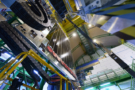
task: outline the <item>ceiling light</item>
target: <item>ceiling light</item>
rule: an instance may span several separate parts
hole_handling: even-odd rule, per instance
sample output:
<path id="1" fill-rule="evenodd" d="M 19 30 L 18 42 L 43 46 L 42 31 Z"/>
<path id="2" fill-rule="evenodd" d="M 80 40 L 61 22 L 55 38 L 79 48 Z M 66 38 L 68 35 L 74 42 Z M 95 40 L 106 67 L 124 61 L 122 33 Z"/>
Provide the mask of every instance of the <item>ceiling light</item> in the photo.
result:
<path id="1" fill-rule="evenodd" d="M 93 42 L 97 42 L 96 38 L 95 40 L 94 38 Z"/>
<path id="2" fill-rule="evenodd" d="M 46 27 L 46 29 L 41 32 L 46 35 L 49 34 L 49 31 Z"/>
<path id="3" fill-rule="evenodd" d="M 91 27 L 93 25 L 90 24 L 87 26 Z"/>
<path id="4" fill-rule="evenodd" d="M 68 40 L 68 38 L 65 38 L 65 40 Z"/>
<path id="5" fill-rule="evenodd" d="M 95 88 L 92 87 L 90 88 L 84 90 L 91 90 Z"/>
<path id="6" fill-rule="evenodd" d="M 74 38 L 76 35 L 76 33 L 73 33 Z"/>
<path id="7" fill-rule="evenodd" d="M 1 58 L 5 60 L 6 60 L 12 56 L 8 53 L 2 53 Z"/>
<path id="8" fill-rule="evenodd" d="M 53 39 L 53 42 L 56 42 L 56 39 Z"/>
<path id="9" fill-rule="evenodd" d="M 38 71 L 34 70 L 34 74 L 35 72 L 38 76 L 39 75 Z"/>
<path id="10" fill-rule="evenodd" d="M 108 83 L 106 83 L 99 86 L 105 86 L 111 84 L 110 82 Z"/>
<path id="11" fill-rule="evenodd" d="M 58 62 L 55 62 L 56 65 L 58 65 Z"/>
<path id="12" fill-rule="evenodd" d="M 77 86 L 80 87 L 82 86 Z"/>
<path id="13" fill-rule="evenodd" d="M 3 54 L 7 57 L 11 57 L 11 55 L 7 53 L 5 53 Z"/>
<path id="14" fill-rule="evenodd" d="M 59 41 L 55 44 L 59 46 L 60 42 Z"/>
<path id="15" fill-rule="evenodd" d="M 67 41 L 68 39 L 69 38 L 65 38 L 64 41 Z"/>
<path id="16" fill-rule="evenodd" d="M 60 56 L 62 58 L 63 58 L 69 55 L 69 53 L 65 53 Z"/>

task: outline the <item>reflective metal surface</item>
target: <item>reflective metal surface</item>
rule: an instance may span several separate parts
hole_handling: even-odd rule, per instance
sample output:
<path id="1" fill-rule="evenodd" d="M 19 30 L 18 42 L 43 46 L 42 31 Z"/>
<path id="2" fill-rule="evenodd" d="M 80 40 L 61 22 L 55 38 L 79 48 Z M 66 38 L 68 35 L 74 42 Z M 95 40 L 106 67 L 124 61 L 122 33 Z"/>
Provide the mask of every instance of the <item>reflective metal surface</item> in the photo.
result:
<path id="1" fill-rule="evenodd" d="M 125 19 L 123 18 L 113 17 L 109 20 L 107 20 L 109 21 L 100 28 L 103 29 L 103 30 L 108 32 L 112 34 L 114 34 L 114 33 L 119 31 L 130 26 L 134 25 L 135 23 L 135 21 L 133 20 Z"/>
<path id="2" fill-rule="evenodd" d="M 1 0 L 2 3 L 9 8 L 16 0 L 9 0 L 11 1 L 7 0 Z"/>
<path id="3" fill-rule="evenodd" d="M 63 73 L 71 80 L 75 80 L 75 79 L 62 65 L 49 53 L 46 49 L 45 54 L 49 59 L 51 63 L 55 66 Z"/>

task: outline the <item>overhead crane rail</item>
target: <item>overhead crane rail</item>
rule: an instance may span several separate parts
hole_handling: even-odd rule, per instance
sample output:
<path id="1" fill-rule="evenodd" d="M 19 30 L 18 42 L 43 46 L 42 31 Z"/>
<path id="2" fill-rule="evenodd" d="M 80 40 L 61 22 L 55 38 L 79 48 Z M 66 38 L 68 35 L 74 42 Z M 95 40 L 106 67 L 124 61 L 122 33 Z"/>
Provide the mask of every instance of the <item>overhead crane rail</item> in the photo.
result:
<path id="1" fill-rule="evenodd" d="M 11 81 L 14 80 L 8 77 L 16 68 L 27 56 L 31 56 L 32 57 L 42 64 L 43 65 L 45 66 L 52 71 L 57 74 L 60 78 L 60 90 L 62 90 L 62 80 L 65 80 L 66 82 L 66 90 L 68 90 L 68 84 L 71 83 L 68 79 L 68 78 L 65 77 L 58 72 L 44 60 L 32 50 L 27 51 L 29 52 L 23 52 L 21 53 L 17 56 L 16 57 L 14 60 L 12 60 L 8 63 L 2 67 L 0 69 L 1 70 L 3 71 L 0 73 L 0 80 L 6 80 L 7 79 Z M 23 86 L 27 87 L 33 90 L 39 90 L 37 89 L 36 89 L 27 85 L 23 84 Z M 12 64 L 13 66 L 11 69 Z M 18 63 L 15 63 L 16 62 Z M 4 81 L 3 82 L 4 84 Z"/>

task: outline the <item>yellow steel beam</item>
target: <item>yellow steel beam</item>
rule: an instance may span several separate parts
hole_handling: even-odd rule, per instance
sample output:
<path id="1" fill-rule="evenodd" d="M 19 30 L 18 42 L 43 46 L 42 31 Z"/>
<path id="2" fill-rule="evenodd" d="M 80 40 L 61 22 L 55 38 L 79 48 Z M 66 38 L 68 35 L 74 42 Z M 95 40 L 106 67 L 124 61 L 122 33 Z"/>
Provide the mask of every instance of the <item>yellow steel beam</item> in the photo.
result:
<path id="1" fill-rule="evenodd" d="M 58 72 L 44 60 L 32 50 L 27 51 L 29 52 L 23 52 L 16 57 L 11 63 L 10 61 L 10 65 L 8 62 L 9 67 L 8 65 L 5 69 L 6 64 L 4 67 L 5 68 L 0 74 L 0 80 L 3 80 L 7 78 L 15 69 L 29 54 L 31 56 L 39 62 L 44 65 L 59 76 L 60 78 L 60 83 L 62 83 L 62 79 L 63 79 L 67 82 L 70 83 L 70 81 Z M 21 57 L 22 55 L 22 58 L 10 69 L 11 65 L 18 59 Z M 30 87 L 29 86 L 24 84 L 25 87 L 32 88 Z M 8 72 L 5 74 L 5 73 L 7 70 Z M 8 70 L 9 68 L 10 70 Z M 33 88 L 32 90 L 34 90 Z"/>
<path id="2" fill-rule="evenodd" d="M 60 90 L 62 90 L 62 78 L 60 78 Z"/>
<path id="3" fill-rule="evenodd" d="M 65 21 L 62 22 L 63 27 L 67 33 L 70 33 L 71 31 L 76 30 L 74 27 L 74 25 L 72 25 L 66 18 Z M 85 21 L 81 19 L 81 17 L 80 16 L 76 16 L 75 18 L 72 19 L 73 23 L 75 23 L 78 27 L 81 27 L 85 23 Z M 65 22 L 65 21 L 67 21 Z"/>
<path id="4" fill-rule="evenodd" d="M 76 30 L 77 29 L 73 27 L 69 27 L 72 29 L 69 30 L 68 28 L 68 33 L 72 33 L 71 32 Z M 80 27 L 78 28 L 82 27 L 83 24 L 85 24 L 85 22 L 77 26 Z"/>
<path id="5" fill-rule="evenodd" d="M 61 23 L 57 23 L 58 25 L 66 35 L 68 38 L 68 33 L 66 31 L 63 27 Z"/>
<path id="6" fill-rule="evenodd" d="M 63 25 L 59 22 L 58 21 L 55 15 L 55 11 L 56 12 L 54 8 L 53 10 L 53 8 L 49 2 L 47 4 L 49 5 L 52 11 L 52 13 L 51 17 L 55 18 L 55 20 L 56 20 L 58 25 L 66 35 L 68 38 L 68 33 L 66 31 L 63 27 Z M 47 1 L 48 1 L 49 0 L 47 0 Z"/>
<path id="7" fill-rule="evenodd" d="M 83 21 L 80 16 L 77 16 L 73 18 L 72 21 L 72 22 L 77 23 L 76 21 L 78 20 L 81 21 L 82 20 Z M 70 20 L 65 19 L 62 23 L 62 24 L 64 27 L 69 24 L 72 24 L 68 21 Z"/>
<path id="8" fill-rule="evenodd" d="M 134 37 L 135 39 L 135 26 L 129 26 L 131 27 L 124 28 L 124 29 L 119 32 L 121 32 L 130 36 Z"/>
<path id="9" fill-rule="evenodd" d="M 123 39 L 121 39 L 121 44 L 124 44 L 125 42 L 125 40 Z"/>
<path id="10" fill-rule="evenodd" d="M 77 10 L 74 0 L 68 0 L 73 11 L 74 12 L 78 11 Z"/>
<path id="11" fill-rule="evenodd" d="M 12 65 L 13 64 L 15 60 L 13 60 L 11 61 L 2 67 L 0 69 L 1 70 L 8 66 Z"/>
<path id="12" fill-rule="evenodd" d="M 52 32 L 53 33 L 48 34 L 46 38 L 49 40 L 51 40 L 51 38 L 54 34 L 55 33 L 60 29 L 58 29 Z"/>
<path id="13" fill-rule="evenodd" d="M 70 12 L 69 7 L 70 9 L 69 5 L 64 1 L 66 0 L 63 0 L 64 3 L 68 12 L 69 10 Z"/>
<path id="14" fill-rule="evenodd" d="M 66 0 L 63 0 L 64 3 L 68 11 L 71 11 L 69 9 L 71 6 L 72 11 L 75 12 L 77 11 L 76 6 L 74 0 L 67 0 L 69 2 L 70 6 L 69 6 L 67 2 L 65 2 Z"/>
<path id="15" fill-rule="evenodd" d="M 50 16 L 54 17 L 57 22 L 57 23 L 62 30 L 66 35 L 68 38 L 68 34 L 69 32 L 67 31 L 71 31 L 76 29 L 74 27 L 66 18 L 62 23 L 58 22 L 58 21 L 55 15 L 55 11 L 56 12 L 54 8 L 53 10 L 53 8 L 50 4 L 49 2 L 46 3 L 50 6 L 50 7 L 52 11 L 52 15 Z M 76 16 L 76 17 L 71 20 L 76 24 L 76 25 L 80 27 L 80 25 L 85 23 L 84 19 L 83 21 L 80 16 Z M 77 10 L 75 8 L 75 4 L 73 0 L 69 0 L 69 2 L 73 10 L 73 11 Z M 64 0 L 64 4 L 65 2 L 65 0 Z M 73 8 L 74 8 L 75 9 L 73 9 Z M 48 0 L 47 0 L 47 1 L 48 1 Z"/>
<path id="16" fill-rule="evenodd" d="M 66 90 L 68 90 L 68 81 L 66 81 Z"/>
<path id="17" fill-rule="evenodd" d="M 8 64 L 8 66 L 5 68 L 6 65 L 2 67 L 3 68 L 4 67 L 5 69 L 0 73 L 0 80 L 2 80 L 10 75 L 15 69 L 27 56 L 29 52 L 23 52 L 17 56 L 10 64 Z M 19 59 L 23 54 L 24 56 L 11 68 L 11 66 L 16 60 Z M 9 68 L 10 70 L 8 71 Z M 11 68 L 11 69 L 10 69 Z M 7 71 L 8 71 L 8 72 Z M 7 73 L 6 72 L 7 72 Z"/>
<path id="18" fill-rule="evenodd" d="M 46 62 L 44 61 L 46 60 L 44 60 L 38 55 L 33 51 L 31 50 L 28 52 L 30 52 L 30 56 L 31 56 L 41 63 L 42 64 L 46 66 L 48 68 L 59 76 L 63 79 L 67 81 L 69 79 L 66 78 L 58 72 Z"/>

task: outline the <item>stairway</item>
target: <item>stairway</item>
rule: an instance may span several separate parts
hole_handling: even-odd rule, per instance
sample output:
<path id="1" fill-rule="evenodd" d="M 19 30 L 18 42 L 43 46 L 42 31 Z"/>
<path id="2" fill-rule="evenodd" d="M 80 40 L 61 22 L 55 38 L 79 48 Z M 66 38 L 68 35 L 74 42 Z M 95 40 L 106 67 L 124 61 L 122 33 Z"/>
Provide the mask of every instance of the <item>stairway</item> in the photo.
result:
<path id="1" fill-rule="evenodd" d="M 79 31 L 77 31 L 78 34 L 81 40 L 81 41 L 85 48 L 87 53 L 90 55 L 94 54 L 95 52 L 93 46 Z M 86 30 L 84 24 L 81 28 L 83 31 L 84 32 L 88 34 Z"/>

